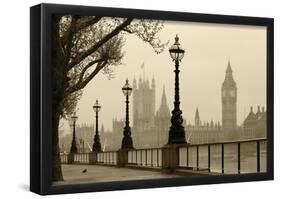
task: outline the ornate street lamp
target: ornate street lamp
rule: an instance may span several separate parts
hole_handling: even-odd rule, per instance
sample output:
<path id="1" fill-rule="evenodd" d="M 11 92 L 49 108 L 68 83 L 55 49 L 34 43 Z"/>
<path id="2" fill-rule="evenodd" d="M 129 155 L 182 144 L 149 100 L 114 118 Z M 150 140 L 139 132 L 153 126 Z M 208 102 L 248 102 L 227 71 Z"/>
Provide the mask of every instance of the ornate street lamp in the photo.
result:
<path id="1" fill-rule="evenodd" d="M 180 38 L 176 35 L 175 39 L 175 43 L 170 47 L 169 52 L 171 57 L 174 62 L 175 60 L 175 71 L 174 69 L 175 75 L 175 88 L 174 105 L 174 109 L 172 112 L 171 122 L 172 124 L 169 131 L 169 135 L 168 144 L 183 144 L 187 143 L 185 137 L 185 131 L 183 126 L 182 125 L 183 121 L 182 116 L 182 111 L 180 110 L 180 106 L 179 85 L 179 71 L 180 73 L 179 67 L 179 63 L 183 57 L 185 52 L 184 50 L 180 48 L 179 39 Z"/>
<path id="2" fill-rule="evenodd" d="M 76 112 L 74 112 L 73 116 L 71 118 L 70 123 L 73 128 L 73 133 L 72 142 L 71 146 L 70 153 L 76 153 L 78 152 L 77 148 L 76 137 L 76 131 L 75 133 L 76 127 L 76 122 L 78 118 L 76 115 Z"/>
<path id="3" fill-rule="evenodd" d="M 126 96 L 126 118 L 124 130 L 123 135 L 122 143 L 121 148 L 124 149 L 133 149 L 133 141 L 131 137 L 131 130 L 129 124 L 129 97 L 131 94 L 133 89 L 130 87 L 128 79 L 127 79 L 125 84 L 122 89 L 124 96 Z"/>
<path id="4" fill-rule="evenodd" d="M 93 107 L 94 111 L 96 114 L 96 130 L 94 138 L 94 141 L 92 149 L 93 153 L 95 150 L 95 152 L 99 152 L 101 151 L 101 147 L 100 138 L 98 130 L 98 112 L 100 111 L 101 107 L 98 102 L 98 100 L 96 100 L 96 102 Z"/>

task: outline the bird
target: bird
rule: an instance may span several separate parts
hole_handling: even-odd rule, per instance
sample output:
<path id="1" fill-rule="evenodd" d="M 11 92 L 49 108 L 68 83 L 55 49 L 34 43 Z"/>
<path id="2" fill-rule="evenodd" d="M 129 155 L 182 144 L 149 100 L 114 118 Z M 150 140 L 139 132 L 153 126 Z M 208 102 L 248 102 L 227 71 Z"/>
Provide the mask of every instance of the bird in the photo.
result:
<path id="1" fill-rule="evenodd" d="M 85 169 L 81 172 L 84 173 L 88 172 L 87 171 L 87 169 Z"/>

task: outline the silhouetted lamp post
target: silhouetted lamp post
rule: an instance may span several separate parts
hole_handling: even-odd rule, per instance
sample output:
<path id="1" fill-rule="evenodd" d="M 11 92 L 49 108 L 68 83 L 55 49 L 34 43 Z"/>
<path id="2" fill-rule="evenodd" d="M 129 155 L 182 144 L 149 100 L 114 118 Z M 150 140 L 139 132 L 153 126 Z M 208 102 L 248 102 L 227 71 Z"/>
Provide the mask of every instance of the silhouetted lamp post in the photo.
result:
<path id="1" fill-rule="evenodd" d="M 76 127 L 76 122 L 78 118 L 76 115 L 76 112 L 74 112 L 73 116 L 72 116 L 70 121 L 73 128 L 73 134 L 71 147 L 70 152 L 72 153 L 76 153 L 78 152 L 77 148 L 76 139 L 76 131 L 75 133 Z"/>
<path id="2" fill-rule="evenodd" d="M 97 152 L 101 151 L 101 147 L 100 138 L 98 130 L 98 112 L 100 111 L 101 107 L 98 102 L 98 100 L 96 100 L 96 102 L 93 107 L 94 111 L 96 114 L 96 131 L 95 133 L 93 146 L 92 151 L 95 152 L 93 151 Z"/>
<path id="3" fill-rule="evenodd" d="M 169 135 L 168 144 L 183 144 L 187 143 L 185 137 L 185 131 L 183 126 L 182 125 L 183 121 L 182 116 L 182 111 L 180 110 L 180 106 L 179 85 L 179 71 L 180 73 L 179 67 L 179 63 L 183 57 L 185 52 L 184 50 L 180 48 L 179 39 L 180 38 L 176 35 L 175 39 L 175 43 L 170 47 L 169 52 L 172 59 L 175 63 L 175 71 L 174 69 L 175 75 L 175 88 L 174 105 L 174 109 L 172 112 L 171 122 L 172 124 L 169 131 Z"/>
<path id="4" fill-rule="evenodd" d="M 128 79 L 127 79 L 125 84 L 122 89 L 124 96 L 126 96 L 126 118 L 124 130 L 123 135 L 122 143 L 121 148 L 124 149 L 133 149 L 133 142 L 131 136 L 131 130 L 129 124 L 129 97 L 131 94 L 133 89 L 130 87 Z"/>

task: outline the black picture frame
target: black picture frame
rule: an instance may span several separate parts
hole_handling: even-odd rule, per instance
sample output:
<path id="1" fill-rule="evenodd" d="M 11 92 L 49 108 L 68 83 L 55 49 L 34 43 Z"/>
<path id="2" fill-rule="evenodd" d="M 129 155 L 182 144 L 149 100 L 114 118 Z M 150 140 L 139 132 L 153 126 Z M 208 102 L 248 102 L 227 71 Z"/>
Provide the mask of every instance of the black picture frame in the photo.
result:
<path id="1" fill-rule="evenodd" d="M 241 182 L 267 180 L 273 180 L 274 175 L 273 162 L 273 141 L 274 89 L 274 70 L 273 66 L 274 62 L 273 44 L 274 38 L 274 19 L 268 18 L 221 15 L 176 12 L 111 8 L 50 4 L 40 4 L 30 8 L 30 60 L 31 64 L 30 77 L 30 92 L 31 90 L 30 102 L 30 190 L 41 195 L 86 192 L 150 188 L 208 184 Z M 51 151 L 52 141 L 51 126 L 52 128 L 51 117 L 52 92 L 51 85 L 51 23 L 53 14 L 66 14 L 87 15 L 121 17 L 129 17 L 153 19 L 161 19 L 175 21 L 184 21 L 201 22 L 223 24 L 234 24 L 263 26 L 267 27 L 267 87 L 267 136 L 268 140 L 267 145 L 267 173 L 243 174 L 211 176 L 190 177 L 176 178 L 161 180 L 143 180 L 119 182 L 112 182 L 88 184 L 78 184 L 53 186 L 51 178 L 51 170 L 52 155 Z"/>

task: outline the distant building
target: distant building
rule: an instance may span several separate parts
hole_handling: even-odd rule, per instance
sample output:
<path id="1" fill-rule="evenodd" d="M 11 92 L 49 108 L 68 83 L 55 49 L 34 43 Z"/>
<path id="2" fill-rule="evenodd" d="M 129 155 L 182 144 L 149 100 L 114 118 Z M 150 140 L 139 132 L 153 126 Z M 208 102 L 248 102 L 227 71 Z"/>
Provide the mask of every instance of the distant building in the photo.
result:
<path id="1" fill-rule="evenodd" d="M 222 124 L 218 121 L 202 121 L 198 107 L 196 108 L 194 118 L 194 124 L 186 124 L 185 118 L 182 126 L 185 126 L 186 136 L 187 141 L 192 144 L 207 143 L 211 143 L 230 140 L 239 140 L 257 138 L 266 138 L 266 111 L 258 106 L 255 114 L 251 106 L 250 112 L 241 125 L 237 125 L 237 87 L 233 77 L 230 61 L 228 61 L 225 77 L 221 89 L 222 117 Z M 135 148 L 140 148 L 161 147 L 167 143 L 169 128 L 171 124 L 170 120 L 171 116 L 171 112 L 167 103 L 167 98 L 164 86 L 161 98 L 161 103 L 157 111 L 155 106 L 156 98 L 156 83 L 154 78 L 150 81 L 140 77 L 138 82 L 134 79 L 133 84 L 132 105 L 133 117 L 130 124 Z M 125 123 L 124 119 L 119 119 L 114 118 L 112 121 L 112 131 L 106 131 L 102 125 L 100 132 L 101 143 L 103 150 L 116 150 L 120 149 L 123 136 L 123 131 Z M 82 124 L 77 126 L 76 132 L 77 136 L 77 140 L 83 140 L 79 145 L 82 151 L 90 151 L 93 141 L 95 130 L 93 125 Z M 68 134 L 60 139 L 61 151 L 68 151 L 71 143 L 72 135 Z"/>
<path id="2" fill-rule="evenodd" d="M 158 146 L 160 146 L 166 144 L 168 141 L 168 130 L 169 132 L 171 114 L 168 106 L 167 101 L 165 90 L 165 87 L 163 87 L 163 92 L 160 106 L 156 113 L 154 121 L 155 121 L 155 131 L 157 135 L 157 139 L 156 141 Z"/>
<path id="3" fill-rule="evenodd" d="M 149 80 L 145 80 L 140 77 L 139 79 L 138 86 L 136 80 L 137 79 L 134 79 L 133 84 L 133 126 L 135 131 L 144 131 L 150 129 L 154 126 L 155 108 L 155 82 L 154 78 L 152 79 L 151 86 L 150 85 Z"/>
<path id="4" fill-rule="evenodd" d="M 221 93 L 222 105 L 222 129 L 226 131 L 232 131 L 236 129 L 237 127 L 237 87 L 233 77 L 232 71 L 229 59 L 228 64 L 226 71 L 225 79 L 222 85 Z"/>
<path id="5" fill-rule="evenodd" d="M 263 106 L 262 111 L 260 110 L 260 106 L 258 106 L 257 111 L 255 114 L 253 111 L 253 107 L 250 108 L 250 112 L 243 123 L 243 134 L 245 138 L 262 137 L 266 137 L 266 113 Z"/>
<path id="6" fill-rule="evenodd" d="M 185 128 L 187 141 L 192 144 L 205 143 L 216 142 L 222 140 L 223 132 L 221 128 L 220 122 L 215 122 L 212 120 L 209 122 L 201 122 L 198 108 L 196 108 L 195 114 L 194 125 L 188 124 Z"/>
<path id="7" fill-rule="evenodd" d="M 237 126 L 237 88 L 236 83 L 234 80 L 231 65 L 229 60 L 228 62 L 225 78 L 222 84 L 221 92 L 222 106 L 222 127 L 219 121 L 215 122 L 212 120 L 209 122 L 201 122 L 198 108 L 196 108 L 195 114 L 194 125 L 190 124 L 186 126 L 187 140 L 192 144 L 217 142 L 231 140 L 236 140 L 258 138 L 266 138 L 266 113 L 263 107 L 261 112 L 259 105 L 256 113 L 253 112 L 252 106 L 250 112 L 241 126 Z"/>

